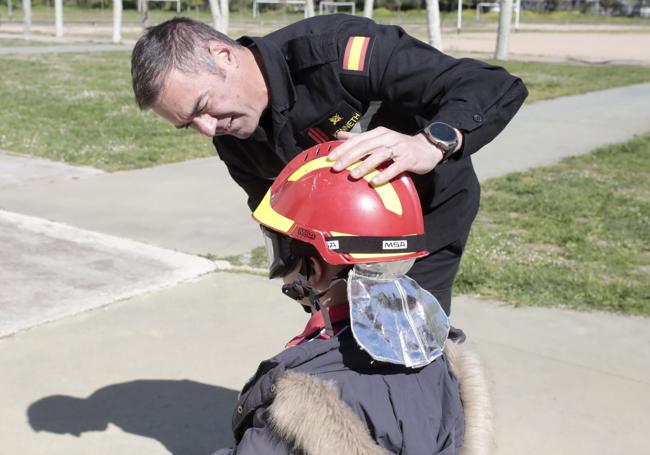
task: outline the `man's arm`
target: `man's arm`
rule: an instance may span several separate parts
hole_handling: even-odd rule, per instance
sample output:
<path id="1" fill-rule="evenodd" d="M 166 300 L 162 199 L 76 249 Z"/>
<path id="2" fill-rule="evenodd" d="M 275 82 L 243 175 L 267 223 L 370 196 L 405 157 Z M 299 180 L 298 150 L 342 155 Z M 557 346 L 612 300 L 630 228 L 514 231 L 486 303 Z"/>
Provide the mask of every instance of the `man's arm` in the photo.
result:
<path id="1" fill-rule="evenodd" d="M 489 142 L 505 127 L 524 101 L 527 91 L 522 81 L 501 68 L 471 59 L 455 59 L 440 52 L 408 35 L 399 27 L 378 25 L 371 21 L 354 20 L 342 24 L 339 36 L 340 76 L 343 85 L 352 95 L 365 102 L 381 100 L 383 105 L 401 114 L 414 118 L 421 130 L 434 121 L 446 122 L 462 134 L 463 145 L 455 159 L 472 154 Z M 442 153 L 422 135 L 411 136 L 385 129 L 378 132 L 369 132 L 356 135 L 340 135 L 348 140 L 333 153 L 332 158 L 339 160 L 335 168 L 343 168 L 367 155 L 368 159 L 358 168 L 361 176 L 393 156 L 394 163 L 377 177 L 374 183 L 381 183 L 404 171 L 427 173 L 441 161 Z M 359 54 L 354 47 L 354 37 L 367 37 L 367 45 Z"/>

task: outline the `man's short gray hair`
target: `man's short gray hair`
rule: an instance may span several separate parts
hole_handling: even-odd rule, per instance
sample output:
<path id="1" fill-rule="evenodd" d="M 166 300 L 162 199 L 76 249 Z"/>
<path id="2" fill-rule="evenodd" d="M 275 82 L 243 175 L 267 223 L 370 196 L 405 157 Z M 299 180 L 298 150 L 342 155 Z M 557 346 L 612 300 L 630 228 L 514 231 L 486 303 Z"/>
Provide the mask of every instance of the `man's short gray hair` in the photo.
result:
<path id="1" fill-rule="evenodd" d="M 172 69 L 176 69 L 186 74 L 197 74 L 203 71 L 207 71 L 214 74 L 220 74 L 219 70 L 213 60 L 208 47 L 210 41 L 218 41 L 238 48 L 240 44 L 206 24 L 187 18 L 181 17 L 169 20 L 149 29 L 137 42 L 132 53 L 131 66 L 132 83 L 136 101 L 141 110 L 149 109 L 159 97 L 164 79 Z"/>

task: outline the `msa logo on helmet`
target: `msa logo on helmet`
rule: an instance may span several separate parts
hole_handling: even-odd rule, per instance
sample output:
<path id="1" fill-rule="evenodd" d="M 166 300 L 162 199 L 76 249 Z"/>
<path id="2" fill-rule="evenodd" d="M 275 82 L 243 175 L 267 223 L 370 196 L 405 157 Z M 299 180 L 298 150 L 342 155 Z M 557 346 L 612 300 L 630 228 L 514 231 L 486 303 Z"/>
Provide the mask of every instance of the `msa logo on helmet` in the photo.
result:
<path id="1" fill-rule="evenodd" d="M 339 249 L 339 241 L 337 240 L 332 240 L 330 241 L 326 241 L 326 246 L 327 244 L 328 249 L 336 250 Z"/>
<path id="2" fill-rule="evenodd" d="M 316 237 L 314 233 L 306 229 L 302 228 L 298 228 L 297 233 L 298 236 L 309 239 L 310 240 L 314 240 L 317 238 Z"/>
<path id="3" fill-rule="evenodd" d="M 382 249 L 385 250 L 392 250 L 407 249 L 408 245 L 406 240 L 384 240 L 382 243 Z"/>

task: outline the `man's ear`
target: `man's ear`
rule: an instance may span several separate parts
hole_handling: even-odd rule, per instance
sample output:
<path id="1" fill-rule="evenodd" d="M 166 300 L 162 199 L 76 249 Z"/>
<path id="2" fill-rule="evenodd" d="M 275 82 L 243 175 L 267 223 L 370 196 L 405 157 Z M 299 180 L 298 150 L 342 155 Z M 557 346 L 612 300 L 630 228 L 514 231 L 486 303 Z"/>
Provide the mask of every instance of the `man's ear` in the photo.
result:
<path id="1" fill-rule="evenodd" d="M 239 58 L 235 53 L 233 48 L 227 44 L 214 40 L 213 40 L 208 42 L 208 49 L 215 63 L 219 68 L 223 68 L 227 66 L 239 66 Z"/>
<path id="2" fill-rule="evenodd" d="M 322 280 L 323 280 L 325 272 L 325 264 L 320 259 L 313 256 L 306 258 L 308 259 L 311 273 L 309 279 L 313 287 L 319 288 Z"/>

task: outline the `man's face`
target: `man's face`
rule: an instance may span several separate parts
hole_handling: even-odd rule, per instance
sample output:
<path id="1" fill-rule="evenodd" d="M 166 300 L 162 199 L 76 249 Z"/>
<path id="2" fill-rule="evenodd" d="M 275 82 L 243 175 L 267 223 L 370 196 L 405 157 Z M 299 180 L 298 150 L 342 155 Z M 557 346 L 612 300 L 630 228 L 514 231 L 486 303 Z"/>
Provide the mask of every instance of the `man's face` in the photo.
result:
<path id="1" fill-rule="evenodd" d="M 173 68 L 163 82 L 161 93 L 152 110 L 179 128 L 191 127 L 202 134 L 211 137 L 221 135 L 231 135 L 241 139 L 249 137 L 255 130 L 267 103 L 256 95 L 252 87 L 247 86 L 247 79 L 231 48 L 221 47 L 212 54 L 220 74 L 214 74 L 204 70 L 198 74 L 186 74 Z"/>

